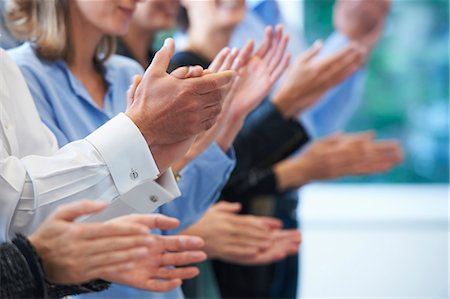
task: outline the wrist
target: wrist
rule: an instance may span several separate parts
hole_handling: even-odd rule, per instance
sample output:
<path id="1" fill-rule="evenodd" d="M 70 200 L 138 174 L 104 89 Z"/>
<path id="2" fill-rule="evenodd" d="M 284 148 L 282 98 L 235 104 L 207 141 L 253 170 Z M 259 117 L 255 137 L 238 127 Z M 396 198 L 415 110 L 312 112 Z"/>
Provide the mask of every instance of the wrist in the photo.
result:
<path id="1" fill-rule="evenodd" d="M 284 160 L 278 163 L 273 166 L 273 171 L 275 175 L 277 183 L 277 188 L 280 192 L 288 190 L 294 188 L 298 188 L 308 183 L 309 181 L 307 173 L 307 168 L 302 161 L 296 161 L 293 159 L 287 159 L 289 160 Z"/>
<path id="2" fill-rule="evenodd" d="M 229 118 L 218 137 L 216 141 L 219 146 L 222 150 L 222 151 L 227 152 L 230 148 L 234 141 L 234 140 L 244 124 L 245 116 L 243 116 L 239 113 L 231 113 Z"/>
<path id="3" fill-rule="evenodd" d="M 289 104 L 293 102 L 289 97 L 288 94 L 281 91 L 280 91 L 276 93 L 272 99 L 272 103 L 275 107 L 285 119 L 293 118 L 293 114 L 290 108 L 293 106 Z"/>
<path id="4" fill-rule="evenodd" d="M 149 123 L 146 121 L 138 114 L 132 112 L 134 111 L 127 111 L 126 110 L 125 115 L 131 119 L 131 120 L 139 130 L 143 136 L 149 147 L 156 143 L 156 137 L 152 130 L 148 126 L 144 125 Z"/>

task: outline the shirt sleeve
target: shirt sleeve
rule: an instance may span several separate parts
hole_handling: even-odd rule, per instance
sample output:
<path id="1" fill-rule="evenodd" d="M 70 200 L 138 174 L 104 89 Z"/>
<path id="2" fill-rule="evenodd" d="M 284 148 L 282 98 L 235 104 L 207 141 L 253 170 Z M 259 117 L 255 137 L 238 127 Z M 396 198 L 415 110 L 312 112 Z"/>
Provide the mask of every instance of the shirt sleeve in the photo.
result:
<path id="1" fill-rule="evenodd" d="M 187 228 L 196 222 L 202 217 L 209 207 L 219 199 L 220 194 L 230 175 L 235 165 L 235 156 L 233 148 L 225 154 L 216 143 L 213 143 L 200 155 L 188 164 L 181 172 L 181 179 L 179 182 L 179 186 L 182 195 L 173 201 L 162 206 L 159 212 L 165 215 L 180 219 L 180 227 L 167 233 L 171 234 L 175 234 Z"/>
<path id="2" fill-rule="evenodd" d="M 2 240 L 10 238 L 17 232 L 28 234 L 34 231 L 50 212 L 61 204 L 85 198 L 104 200 L 110 202 L 147 183 L 152 183 L 160 175 L 144 138 L 138 129 L 126 115 L 119 114 L 85 139 L 71 143 L 50 156 L 28 156 L 21 159 L 11 156 L 4 158 L 0 161 L 0 189 L 2 193 L 0 200 L 1 211 L 0 224 L 0 236 Z M 146 199 L 149 194 L 144 194 Z"/>
<path id="3" fill-rule="evenodd" d="M 354 73 L 344 81 L 326 93 L 318 103 L 303 113 L 300 117 L 301 121 L 305 126 L 308 132 L 315 137 L 325 136 L 337 131 L 344 129 L 353 114 L 356 110 L 361 100 L 364 84 L 365 71 L 361 69 Z M 348 38 L 338 32 L 334 32 L 327 40 L 321 52 L 318 57 L 325 57 L 340 50 L 349 44 Z"/>

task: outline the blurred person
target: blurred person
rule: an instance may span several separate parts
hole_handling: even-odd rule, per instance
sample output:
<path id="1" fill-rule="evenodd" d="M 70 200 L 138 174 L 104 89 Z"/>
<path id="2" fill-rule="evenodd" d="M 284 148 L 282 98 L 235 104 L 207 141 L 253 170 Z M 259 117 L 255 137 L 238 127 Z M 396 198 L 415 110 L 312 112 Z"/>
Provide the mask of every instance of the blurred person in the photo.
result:
<path id="1" fill-rule="evenodd" d="M 376 143 L 370 138 L 362 138 L 361 145 L 356 152 L 351 152 L 352 142 L 348 142 L 350 136 L 342 136 L 337 138 L 342 147 L 336 148 L 334 153 L 327 153 L 331 158 L 335 153 L 336 159 L 326 159 L 327 171 L 317 172 L 318 177 L 310 169 L 302 176 L 304 161 L 312 157 L 303 155 L 283 161 L 286 157 L 307 141 L 299 138 L 305 130 L 302 125 L 292 120 L 324 94 L 326 90 L 340 82 L 357 70 L 365 58 L 366 50 L 358 51 L 359 46 L 350 46 L 325 58 L 317 59 L 321 46 L 316 44 L 309 52 L 298 58 L 286 78 L 282 81 L 280 91 L 274 95 L 272 103 L 267 101 L 249 117 L 243 130 L 234 144 L 237 155 L 237 166 L 224 192 L 225 198 L 232 201 L 241 201 L 244 205 L 244 211 L 248 212 L 254 203 L 247 199 L 259 195 L 268 195 L 297 188 L 312 180 L 334 178 L 346 175 L 371 173 L 388 170 L 401 160 L 402 153 L 397 142 Z M 175 55 L 172 63 L 174 67 L 185 65 L 199 65 L 206 67 L 219 49 L 228 44 L 233 30 L 245 14 L 244 1 L 204 1 L 200 2 L 190 1 L 181 1 L 189 13 L 182 18 L 182 27 L 187 28 L 187 40 L 183 51 Z M 224 282 L 221 288 L 224 297 L 232 296 L 241 297 L 249 296 L 268 297 L 273 267 L 258 267 L 254 272 L 248 272 L 247 268 L 236 267 L 238 271 L 230 272 L 234 266 L 223 264 L 226 272 L 220 277 Z M 297 264 L 295 257 L 283 262 L 290 267 L 289 274 L 278 273 L 280 281 L 291 281 L 290 287 L 283 289 L 295 297 Z M 296 198 L 274 203 L 281 211 L 269 211 L 270 216 L 276 215 L 283 218 L 294 213 L 296 205 Z M 322 142 L 311 145 L 311 150 L 318 158 L 323 151 Z M 346 161 L 354 154 L 359 163 L 354 163 L 355 168 L 344 167 Z M 297 227 L 296 221 L 286 219 L 285 226 Z M 251 159 L 239 159 L 244 155 L 251 151 Z M 292 130 L 287 130 L 289 122 L 283 119 L 292 121 L 294 125 Z M 375 153 L 376 159 L 368 160 L 369 152 Z M 264 291 L 254 291 L 253 284 Z M 336 98 L 344 98 L 347 94 L 340 94 Z M 221 268 L 222 262 L 214 262 Z M 329 136 L 330 141 L 336 139 Z M 365 158 L 367 163 L 361 163 Z M 257 136 L 256 140 L 250 136 Z M 271 115 L 271 119 L 266 116 Z"/>
<path id="2" fill-rule="evenodd" d="M 373 1 L 360 0 L 356 1 L 336 1 L 333 17 L 336 32 L 329 37 L 324 45 L 318 57 L 324 57 L 343 48 L 350 42 L 356 42 L 366 49 L 365 61 L 380 37 L 384 26 L 385 17 L 389 9 L 389 1 Z M 323 136 L 343 129 L 352 115 L 361 100 L 364 71 L 360 69 L 341 84 L 327 92 L 318 104 L 307 110 L 299 118 L 312 136 Z M 235 287 L 242 280 L 238 273 L 246 277 L 256 275 L 264 271 L 260 268 L 254 269 L 234 268 L 229 265 L 218 265 L 216 269 L 222 289 L 231 297 L 236 296 L 242 297 L 245 291 L 248 297 L 270 296 L 274 298 L 292 298 L 296 296 L 298 278 L 296 274 L 298 261 L 294 258 L 290 258 L 267 271 L 265 278 L 259 276 L 250 287 L 248 283 Z M 291 38 L 288 50 L 294 56 L 302 52 L 305 48 L 304 38 L 298 31 L 284 22 L 277 1 L 269 0 L 248 1 L 249 7 L 245 19 L 234 32 L 231 44 L 237 46 L 244 44 L 250 33 L 256 40 L 262 39 L 264 27 L 269 24 L 283 22 Z M 297 207 L 297 193 L 287 193 L 276 196 L 275 210 L 282 219 L 296 225 L 295 213 L 291 212 Z M 280 82 L 279 88 L 274 90 L 274 96 L 280 93 L 284 84 Z M 401 160 L 402 153 L 398 150 L 397 161 Z M 263 287 L 271 282 L 272 287 Z M 228 285 L 234 285 L 235 289 L 230 289 Z M 287 6 L 296 4 L 288 3 L 283 3 Z M 284 172 L 293 174 L 294 170 Z M 229 277 L 233 277 L 234 281 L 230 281 Z M 291 206 L 291 208 L 284 208 L 283 206 Z M 256 200 L 253 206 L 258 205 Z M 295 174 L 292 178 L 300 176 Z M 290 94 L 295 96 L 295 92 Z M 262 289 L 262 293 L 257 292 Z"/>
<path id="3" fill-rule="evenodd" d="M 126 109 L 125 94 L 132 76 L 143 72 L 142 68 L 132 60 L 112 54 L 112 36 L 123 34 L 126 30 L 131 19 L 137 1 L 38 1 L 34 2 L 17 0 L 12 2 L 8 10 L 9 25 L 13 32 L 19 35 L 30 25 L 37 26 L 33 33 L 22 34 L 22 37 L 31 41 L 16 49 L 10 51 L 25 76 L 42 119 L 57 137 L 58 141 L 61 146 L 67 142 L 85 136 L 109 119 L 113 115 Z M 141 81 L 160 86 L 151 90 L 146 89 L 140 84 L 134 92 L 138 97 L 144 93 L 159 97 L 160 109 L 169 113 L 173 106 L 164 103 L 172 103 L 180 97 L 203 99 L 203 103 L 196 100 L 175 109 L 184 115 L 181 117 L 170 117 L 173 126 L 183 131 L 187 123 L 193 135 L 198 133 L 200 121 L 202 130 L 210 128 L 214 123 L 221 109 L 224 91 L 234 75 L 234 71 L 225 71 L 212 74 L 205 74 L 200 78 L 191 78 L 185 79 L 167 74 L 166 70 L 174 49 L 173 41 L 169 39 L 157 55 Z M 166 204 L 158 210 L 164 214 L 174 216 L 181 220 L 180 229 L 196 221 L 204 211 L 216 198 L 234 165 L 233 150 L 225 152 L 217 145 L 213 144 L 200 156 L 184 168 L 179 183 L 183 195 L 172 203 Z M 182 155 L 190 146 L 195 136 L 183 136 L 164 150 L 164 154 Z M 110 293 L 105 293 L 104 296 L 129 296 L 133 290 L 114 285 Z M 145 196 L 149 201 L 160 205 L 167 202 L 162 194 L 155 196 Z M 153 111 L 158 106 L 146 107 L 139 101 L 133 100 L 129 106 Z M 151 132 L 166 141 L 172 136 L 160 136 L 159 128 L 154 128 Z M 178 288 L 163 296 L 181 296 Z M 53 27 L 45 22 L 52 20 L 56 22 Z M 128 213 L 125 206 L 121 213 Z M 154 234 L 161 233 L 155 229 Z M 170 165 L 165 161 L 166 168 Z"/>
<path id="4" fill-rule="evenodd" d="M 98 212 L 106 208 L 106 202 L 90 201 L 81 201 L 61 206 L 44 221 L 36 232 L 27 237 L 18 234 L 10 243 L 0 243 L 0 257 L 1 273 L 0 298 L 60 298 L 65 296 L 89 292 L 98 292 L 108 288 L 111 281 L 128 284 L 155 291 L 166 291 L 180 285 L 181 279 L 190 278 L 199 273 L 195 267 L 177 268 L 166 268 L 167 266 L 184 265 L 200 261 L 206 257 L 200 249 L 204 243 L 201 239 L 187 236 L 168 237 L 152 236 L 147 230 L 157 227 L 163 229 L 177 227 L 178 220 L 159 215 L 130 215 L 114 219 L 104 223 L 91 223 L 87 224 L 75 223 L 76 219 L 81 216 Z M 141 263 L 144 258 L 152 261 L 144 268 Z"/>
<path id="5" fill-rule="evenodd" d="M 0 240 L 7 240 L 17 233 L 29 234 L 34 231 L 50 212 L 59 205 L 88 196 L 104 199 L 110 203 L 132 212 L 137 211 L 130 200 L 134 198 L 143 198 L 142 204 L 150 209 L 157 204 L 144 200 L 149 196 L 163 196 L 166 201 L 180 194 L 176 184 L 170 182 L 171 172 L 164 173 L 166 167 L 177 159 L 177 155 L 168 151 L 168 146 L 185 138 L 189 138 L 201 122 L 186 124 L 182 127 L 174 126 L 170 116 L 177 118 L 184 118 L 186 113 L 177 109 L 167 112 L 157 108 L 159 99 L 145 91 L 135 97 L 135 105 L 130 106 L 124 114 L 120 114 L 84 139 L 66 145 L 63 149 L 59 150 L 54 135 L 41 122 L 26 83 L 20 71 L 4 51 L 0 49 L 0 82 L 3 87 L 0 94 L 1 127 L 0 136 L 0 187 L 2 191 L 1 204 L 1 226 Z M 176 97 L 171 106 L 175 108 L 193 101 L 201 103 L 205 99 L 186 96 Z M 141 83 L 143 90 L 148 89 L 148 82 Z M 163 133 L 165 141 L 153 131 Z M 142 107 L 153 107 L 151 111 Z M 152 84 L 152 88 L 157 88 L 157 84 Z"/>
<path id="6" fill-rule="evenodd" d="M 241 250 L 246 252 L 245 258 L 250 262 L 251 258 L 255 261 L 262 259 L 267 260 L 269 256 L 286 255 L 281 246 L 276 247 L 276 251 L 266 245 L 261 246 L 257 244 L 267 244 L 266 231 L 259 229 L 264 223 L 270 221 L 275 228 L 280 225 L 272 219 L 234 215 L 233 217 L 228 217 L 228 213 L 222 213 L 222 209 L 211 209 L 211 215 L 204 217 L 213 221 L 202 230 L 188 230 L 193 234 L 198 233 L 202 235 L 214 235 L 216 230 L 226 229 L 231 224 L 231 220 L 241 222 L 240 233 L 242 240 L 250 239 L 254 242 L 246 242 L 245 246 L 239 247 L 234 234 L 222 235 L 221 242 L 216 242 L 216 239 L 209 238 L 206 251 L 209 257 L 221 256 L 226 259 L 228 255 L 232 258 L 237 256 Z M 154 38 L 160 30 L 168 30 L 175 26 L 176 20 L 176 13 L 179 7 L 179 1 L 164 1 L 149 1 L 138 4 L 128 32 L 120 39 L 118 53 L 135 59 L 145 66 L 151 61 L 154 55 L 151 47 Z M 265 94 L 264 90 L 270 90 L 272 84 L 268 83 L 264 89 L 262 84 L 257 87 L 258 91 L 238 85 L 235 89 L 241 89 L 240 93 L 246 95 L 247 99 L 233 99 L 228 109 L 233 116 L 224 116 L 208 133 L 210 137 L 198 138 L 196 144 L 204 143 L 204 146 L 193 146 L 185 160 L 189 161 L 194 156 L 198 155 L 216 137 L 219 144 L 224 144 L 219 135 L 226 135 L 228 140 L 227 145 L 233 140 L 240 128 L 244 118 L 263 98 Z M 208 68 L 209 72 L 222 67 L 218 65 L 220 59 L 224 63 L 233 64 L 231 60 L 226 62 L 230 57 L 232 50 L 224 49 L 218 55 L 213 63 Z M 250 59 L 245 57 L 249 55 L 253 47 L 252 43 L 246 46 L 238 56 L 236 53 L 236 60 L 243 61 Z M 264 77 L 262 72 L 249 72 L 254 78 L 240 84 L 248 86 L 257 81 L 261 82 Z M 291 243 L 298 245 L 299 237 L 298 232 L 292 231 L 284 236 L 291 239 Z M 266 40 L 263 44 L 281 45 L 282 39 L 277 42 L 275 37 L 273 40 Z M 228 242 L 236 245 L 232 251 L 220 244 Z M 286 66 L 288 56 L 284 57 L 284 62 L 279 69 L 279 74 Z M 224 127 L 222 133 L 211 133 L 220 129 L 220 126 Z M 254 59 L 253 65 L 262 63 Z M 228 124 L 237 124 L 236 129 Z M 177 165 L 180 169 L 186 162 Z M 242 71 L 239 80 L 243 81 L 243 76 Z M 230 219 L 229 223 L 220 219 Z M 263 254 L 258 249 L 266 249 Z M 283 55 L 278 55 L 279 59 L 283 59 Z M 227 118 L 233 119 L 227 124 Z M 226 114 L 225 107 L 221 114 Z M 276 61 L 273 65 L 279 65 Z M 243 104 L 237 105 L 237 101 Z M 243 103 L 251 103 L 244 106 Z M 282 36 L 281 31 L 278 36 Z M 265 54 L 258 50 L 260 54 Z"/>

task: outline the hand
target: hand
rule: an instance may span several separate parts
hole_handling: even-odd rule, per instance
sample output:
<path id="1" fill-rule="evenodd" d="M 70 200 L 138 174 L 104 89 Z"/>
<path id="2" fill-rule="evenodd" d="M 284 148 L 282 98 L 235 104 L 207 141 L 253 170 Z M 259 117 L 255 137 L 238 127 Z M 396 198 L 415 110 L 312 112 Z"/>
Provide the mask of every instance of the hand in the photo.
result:
<path id="1" fill-rule="evenodd" d="M 198 269 L 191 267 L 178 270 L 165 268 L 166 266 L 181 265 L 193 263 L 206 259 L 206 255 L 202 252 L 190 250 L 197 250 L 203 246 L 203 241 L 199 238 L 183 236 L 173 237 L 151 236 L 148 232 L 150 228 L 169 229 L 176 228 L 179 224 L 178 220 L 160 215 L 132 215 L 120 217 L 104 223 L 73 223 L 80 216 L 99 212 L 106 207 L 106 202 L 80 201 L 61 207 L 47 218 L 35 233 L 31 235 L 29 239 L 42 261 L 47 281 L 58 284 L 80 284 L 96 279 L 102 279 L 135 287 L 139 287 L 152 291 L 164 291 L 180 285 L 180 279 L 189 278 L 198 274 Z M 144 263 L 151 260 L 152 267 L 147 267 L 144 275 L 135 275 Z M 163 279 L 166 281 L 158 281 L 154 279 Z M 133 280 L 128 279 L 133 276 Z"/>
<path id="2" fill-rule="evenodd" d="M 390 6 L 390 0 L 354 0 L 350 1 L 346 0 L 338 0 L 335 5 L 334 9 L 333 20 L 335 28 L 350 39 L 361 43 L 367 47 L 368 52 L 372 49 L 382 33 L 386 16 L 388 14 Z"/>
<path id="3" fill-rule="evenodd" d="M 183 234 L 198 236 L 205 240 L 205 246 L 203 250 L 207 253 L 208 257 L 212 259 L 216 258 L 228 261 L 240 260 L 254 257 L 261 251 L 267 250 L 272 244 L 272 237 L 273 231 L 281 228 L 281 222 L 276 219 L 268 217 L 261 217 L 237 214 L 242 206 L 238 203 L 219 202 L 210 208 L 199 222 L 198 222 L 183 232 Z"/>
<path id="4" fill-rule="evenodd" d="M 253 48 L 253 41 L 248 42 L 242 51 L 244 58 L 238 60 L 243 64 L 241 68 L 237 70 L 239 75 L 237 79 L 229 114 L 228 119 L 223 129 L 218 136 L 217 141 L 220 147 L 226 149 L 230 148 L 233 142 L 243 125 L 246 117 L 253 109 L 257 107 L 272 88 L 275 83 L 286 69 L 290 59 L 290 55 L 285 53 L 288 41 L 288 36 L 283 34 L 283 30 L 281 26 L 277 26 L 274 35 L 271 27 L 266 28 L 265 37 L 264 41 L 254 55 L 251 55 Z"/>
<path id="5" fill-rule="evenodd" d="M 363 58 L 365 54 L 364 49 L 354 44 L 352 44 L 341 50 L 329 56 L 319 59 L 316 58 L 322 47 L 322 42 L 316 42 L 310 49 L 303 54 L 295 61 L 274 97 L 273 102 L 280 112 L 287 118 L 295 117 L 312 105 L 328 90 L 344 80 L 360 67 Z"/>
<path id="6" fill-rule="evenodd" d="M 199 78 L 180 79 L 165 73 L 174 51 L 173 40 L 167 39 L 163 48 L 156 55 L 152 63 L 147 70 L 141 82 L 135 90 L 133 100 L 126 113 L 140 130 L 150 147 L 160 170 L 166 168 L 184 155 L 197 134 L 210 128 L 215 122 L 220 111 L 224 96 L 224 89 L 228 88 L 230 83 L 234 76 L 234 72 L 230 71 L 213 74 L 207 74 Z M 167 150 L 165 146 L 169 146 L 171 150 Z M 164 148 L 154 148 L 159 146 Z"/>
<path id="7" fill-rule="evenodd" d="M 272 27 L 267 27 L 265 33 L 265 38 L 259 49 L 245 63 L 239 70 L 238 83 L 236 89 L 235 100 L 233 101 L 232 110 L 241 117 L 245 117 L 249 113 L 259 104 L 270 91 L 275 83 L 288 67 L 290 55 L 285 53 L 288 42 L 288 36 L 283 34 L 283 30 L 282 26 L 278 25 L 273 34 Z M 250 46 L 254 45 L 250 41 Z"/>
<path id="8" fill-rule="evenodd" d="M 298 252 L 301 241 L 301 235 L 299 230 L 293 229 L 288 230 L 277 230 L 273 232 L 272 239 L 273 237 L 272 245 L 268 248 L 250 257 L 242 258 L 235 258 L 228 261 L 238 264 L 250 266 L 251 265 L 264 265 L 272 263 L 283 260 L 288 256 L 296 254 Z"/>
<path id="9" fill-rule="evenodd" d="M 178 172 L 208 148 L 217 138 L 222 131 L 225 125 L 229 121 L 230 109 L 231 105 L 236 88 L 236 82 L 233 82 L 226 96 L 223 104 L 221 113 L 220 113 L 214 126 L 205 132 L 198 135 L 186 155 L 179 161 L 173 165 L 173 169 Z M 240 53 L 238 49 L 231 50 L 228 48 L 223 48 L 215 58 L 207 70 L 200 72 L 200 70 L 191 76 L 200 76 L 206 73 L 214 73 L 221 72 L 232 69 L 236 71 L 240 68 L 241 62 L 245 61 L 248 50 L 245 50 Z M 179 71 L 178 75 L 183 77 L 187 71 Z M 223 151 L 227 151 L 228 148 L 221 147 Z"/>
<path id="10" fill-rule="evenodd" d="M 274 167 L 274 171 L 277 177 L 278 187 L 280 191 L 286 190 L 292 188 L 297 188 L 311 181 L 333 179 L 345 176 L 354 175 L 365 175 L 387 171 L 403 160 L 403 152 L 397 141 L 374 141 L 372 132 L 363 134 L 349 135 L 337 135 L 313 142 L 311 146 L 301 155 L 278 163 Z"/>

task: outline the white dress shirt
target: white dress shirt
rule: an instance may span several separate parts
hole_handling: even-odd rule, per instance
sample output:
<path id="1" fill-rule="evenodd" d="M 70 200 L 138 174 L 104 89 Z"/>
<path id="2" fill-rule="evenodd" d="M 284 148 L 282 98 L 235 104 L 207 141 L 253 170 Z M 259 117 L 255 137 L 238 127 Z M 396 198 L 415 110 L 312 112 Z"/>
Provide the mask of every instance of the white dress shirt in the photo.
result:
<path id="1" fill-rule="evenodd" d="M 59 205 L 85 198 L 104 200 L 112 204 L 97 218 L 102 220 L 134 212 L 149 213 L 161 205 L 181 195 L 170 170 L 161 175 L 142 134 L 130 119 L 125 114 L 120 114 L 83 140 L 73 142 L 58 150 L 56 140 L 52 134 L 41 122 L 26 84 L 19 70 L 4 51 L 0 50 L 0 241 L 11 239 L 15 233 L 31 234 L 52 210 Z"/>

